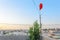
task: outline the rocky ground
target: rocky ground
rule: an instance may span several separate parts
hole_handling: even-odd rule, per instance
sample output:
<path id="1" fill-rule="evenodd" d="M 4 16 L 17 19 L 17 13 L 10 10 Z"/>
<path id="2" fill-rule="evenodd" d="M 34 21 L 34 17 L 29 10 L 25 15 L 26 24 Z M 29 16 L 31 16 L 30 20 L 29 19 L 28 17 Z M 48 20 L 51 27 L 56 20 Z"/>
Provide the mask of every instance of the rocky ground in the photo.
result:
<path id="1" fill-rule="evenodd" d="M 0 36 L 0 40 L 27 40 L 27 36 L 25 35 L 17 35 L 19 36 L 15 35 L 11 35 L 9 36 Z"/>

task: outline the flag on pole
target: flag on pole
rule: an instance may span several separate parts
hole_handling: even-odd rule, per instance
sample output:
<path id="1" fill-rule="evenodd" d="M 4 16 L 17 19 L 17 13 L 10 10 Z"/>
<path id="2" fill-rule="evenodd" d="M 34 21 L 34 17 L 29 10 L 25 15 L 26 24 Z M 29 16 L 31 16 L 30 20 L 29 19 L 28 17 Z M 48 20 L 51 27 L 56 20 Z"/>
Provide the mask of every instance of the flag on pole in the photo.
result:
<path id="1" fill-rule="evenodd" d="M 43 7 L 43 4 L 41 2 L 39 5 L 39 6 L 40 11 Z"/>

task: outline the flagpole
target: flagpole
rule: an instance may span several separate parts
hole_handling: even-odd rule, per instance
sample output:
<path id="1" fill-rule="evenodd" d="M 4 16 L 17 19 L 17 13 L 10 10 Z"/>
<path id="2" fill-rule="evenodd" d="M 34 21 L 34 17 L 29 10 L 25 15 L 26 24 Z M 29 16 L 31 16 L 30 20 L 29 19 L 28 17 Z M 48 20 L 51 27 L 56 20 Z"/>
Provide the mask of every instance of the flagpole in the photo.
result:
<path id="1" fill-rule="evenodd" d="M 40 24 L 40 29 L 41 27 L 41 10 L 39 14 Z"/>
<path id="2" fill-rule="evenodd" d="M 40 34 L 41 32 L 42 27 L 41 20 L 41 9 L 39 12 L 39 17 L 40 29 Z"/>
<path id="3" fill-rule="evenodd" d="M 41 12 L 43 5 L 41 2 L 39 5 L 39 13 L 40 25 L 40 32 L 42 35 L 42 30 L 41 32 L 42 28 L 41 17 L 42 13 Z"/>

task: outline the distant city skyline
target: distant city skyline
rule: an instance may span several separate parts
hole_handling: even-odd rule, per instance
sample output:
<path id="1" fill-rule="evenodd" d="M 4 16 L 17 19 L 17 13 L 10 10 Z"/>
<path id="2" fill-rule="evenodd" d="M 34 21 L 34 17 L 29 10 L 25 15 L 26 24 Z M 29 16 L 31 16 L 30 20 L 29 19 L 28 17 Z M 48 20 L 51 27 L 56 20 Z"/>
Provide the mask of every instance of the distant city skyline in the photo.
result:
<path id="1" fill-rule="evenodd" d="M 43 8 L 41 12 L 43 14 L 42 17 L 42 24 L 60 24 L 60 0 L 34 0 L 36 4 L 37 5 L 34 5 L 32 0 L 0 0 L 0 23 L 4 23 L 15 24 L 33 24 L 34 22 L 34 21 L 38 20 L 39 22 L 39 14 L 38 11 L 40 10 L 35 8 L 37 7 L 38 8 L 40 3 L 42 2 L 43 4 Z"/>
<path id="2" fill-rule="evenodd" d="M 0 24 L 0 30 L 27 30 L 34 25 L 31 24 Z M 43 24 L 42 27 L 42 29 L 58 29 L 56 28 L 60 29 L 60 24 Z"/>

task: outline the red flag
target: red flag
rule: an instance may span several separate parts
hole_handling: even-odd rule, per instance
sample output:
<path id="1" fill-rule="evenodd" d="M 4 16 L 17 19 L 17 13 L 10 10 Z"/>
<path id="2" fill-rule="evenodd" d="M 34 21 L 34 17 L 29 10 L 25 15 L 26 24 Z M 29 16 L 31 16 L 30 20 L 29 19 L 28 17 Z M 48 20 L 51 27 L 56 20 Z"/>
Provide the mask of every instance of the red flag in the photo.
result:
<path id="1" fill-rule="evenodd" d="M 43 6 L 43 4 L 41 2 L 39 5 L 39 9 L 41 10 Z"/>

